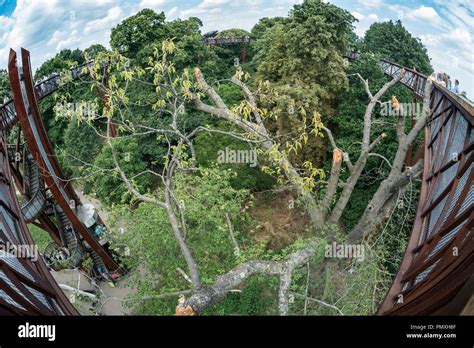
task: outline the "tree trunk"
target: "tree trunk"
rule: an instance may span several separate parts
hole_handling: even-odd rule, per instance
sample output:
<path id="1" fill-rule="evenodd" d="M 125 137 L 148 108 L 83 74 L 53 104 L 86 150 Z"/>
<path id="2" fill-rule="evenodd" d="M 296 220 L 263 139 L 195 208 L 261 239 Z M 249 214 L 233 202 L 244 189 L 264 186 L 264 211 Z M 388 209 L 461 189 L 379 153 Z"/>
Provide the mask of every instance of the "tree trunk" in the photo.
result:
<path id="1" fill-rule="evenodd" d="M 329 180 L 328 182 L 326 191 L 322 206 L 323 213 L 326 215 L 329 210 L 336 192 L 341 170 L 342 158 L 343 154 L 341 150 L 337 148 L 334 148 L 333 153 L 333 161 Z"/>
<path id="2" fill-rule="evenodd" d="M 391 174 L 383 181 L 370 201 L 358 223 L 348 236 L 347 241 L 350 243 L 354 243 L 361 240 L 373 231 L 386 218 L 384 212 L 389 201 L 393 200 L 393 195 L 398 196 L 398 190 L 404 187 L 413 179 L 421 174 L 423 167 L 423 163 L 421 159 L 416 165 L 406 170 L 402 174 L 396 171 L 398 168 L 394 165 Z M 397 204 L 396 200 L 393 204 Z"/>
<path id="3" fill-rule="evenodd" d="M 341 194 L 338 200 L 329 217 L 328 222 L 334 224 L 338 223 L 348 203 L 353 191 L 364 168 L 367 160 L 367 155 L 361 155 L 361 157 L 358 161 L 354 167 L 353 171 L 345 185 Z"/>

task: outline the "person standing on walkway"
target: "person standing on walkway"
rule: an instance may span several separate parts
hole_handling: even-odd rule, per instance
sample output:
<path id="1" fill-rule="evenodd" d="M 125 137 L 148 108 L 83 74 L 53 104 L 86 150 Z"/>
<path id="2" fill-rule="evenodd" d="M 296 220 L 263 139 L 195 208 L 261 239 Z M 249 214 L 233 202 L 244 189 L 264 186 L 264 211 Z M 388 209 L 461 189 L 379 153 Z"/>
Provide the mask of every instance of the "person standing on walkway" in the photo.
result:
<path id="1" fill-rule="evenodd" d="M 459 82 L 456 78 L 454 87 L 452 87 L 451 91 L 457 94 L 461 93 L 460 92 L 459 87 Z"/>

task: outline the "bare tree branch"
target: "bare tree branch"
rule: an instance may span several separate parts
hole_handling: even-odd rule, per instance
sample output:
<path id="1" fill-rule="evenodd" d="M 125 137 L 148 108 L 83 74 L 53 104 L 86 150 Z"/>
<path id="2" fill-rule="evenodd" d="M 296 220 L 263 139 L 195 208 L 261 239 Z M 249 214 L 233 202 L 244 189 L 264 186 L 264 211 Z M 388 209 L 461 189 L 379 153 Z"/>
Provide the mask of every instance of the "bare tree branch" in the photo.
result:
<path id="1" fill-rule="evenodd" d="M 229 231 L 232 241 L 234 245 L 234 249 L 237 257 L 239 257 L 241 256 L 241 252 L 234 233 L 232 224 L 228 213 L 224 214 L 226 215 L 227 223 Z"/>
<path id="2" fill-rule="evenodd" d="M 384 94 L 404 76 L 404 70 L 399 75 L 383 85 L 381 89 L 372 97 L 366 109 L 364 116 L 364 121 L 363 136 L 361 148 L 361 152 L 358 159 L 354 165 L 350 175 L 338 200 L 328 219 L 329 223 L 338 223 L 348 203 L 354 189 L 366 165 L 368 156 L 372 148 L 376 146 L 383 137 L 381 134 L 372 144 L 370 140 L 372 121 L 372 116 L 373 110 L 376 104 Z"/>
<path id="3" fill-rule="evenodd" d="M 226 294 L 236 288 L 246 279 L 253 275 L 259 274 L 266 275 L 275 275 L 280 277 L 279 304 L 279 313 L 285 316 L 288 312 L 288 294 L 292 273 L 295 268 L 307 262 L 311 256 L 316 252 L 317 242 L 311 241 L 308 247 L 294 252 L 287 261 L 249 261 L 241 264 L 232 270 L 218 277 L 215 283 L 211 286 L 195 290 L 192 295 L 179 305 L 177 309 L 190 308 L 193 310 L 189 314 L 197 313 L 198 314 L 202 313 L 206 308 L 222 299 Z"/>

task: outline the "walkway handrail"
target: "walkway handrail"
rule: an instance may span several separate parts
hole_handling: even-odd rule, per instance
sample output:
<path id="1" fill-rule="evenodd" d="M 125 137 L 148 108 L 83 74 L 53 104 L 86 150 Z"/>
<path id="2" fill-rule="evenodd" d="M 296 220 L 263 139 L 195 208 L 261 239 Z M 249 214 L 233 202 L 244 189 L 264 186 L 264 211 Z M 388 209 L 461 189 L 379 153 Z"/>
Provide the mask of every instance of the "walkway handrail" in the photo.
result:
<path id="1" fill-rule="evenodd" d="M 204 44 L 211 45 L 230 44 L 239 43 L 249 43 L 252 39 L 248 36 L 241 36 L 239 37 L 220 37 L 204 38 L 202 41 Z"/>
<path id="2" fill-rule="evenodd" d="M 50 76 L 43 80 L 36 82 L 34 86 L 34 89 L 36 97 L 39 101 L 55 92 L 60 88 L 61 74 L 57 73 L 52 73 Z M 13 101 L 13 99 L 9 99 L 2 105 L 0 105 L 0 129 L 3 129 L 7 131 L 18 122 L 16 112 Z M 73 67 L 68 70 L 68 72 L 71 76 L 73 81 L 77 80 L 87 75 L 81 71 L 86 67 L 90 68 L 94 63 L 94 59 L 87 62 Z"/>

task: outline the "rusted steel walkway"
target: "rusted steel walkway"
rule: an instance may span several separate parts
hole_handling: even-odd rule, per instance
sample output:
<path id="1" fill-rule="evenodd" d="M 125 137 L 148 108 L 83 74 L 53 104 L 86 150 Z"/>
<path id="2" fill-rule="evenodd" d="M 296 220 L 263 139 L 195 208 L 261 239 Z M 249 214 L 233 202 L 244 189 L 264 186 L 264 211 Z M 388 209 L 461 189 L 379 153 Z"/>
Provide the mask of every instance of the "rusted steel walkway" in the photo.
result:
<path id="1" fill-rule="evenodd" d="M 9 61 L 9 75 L 17 117 L 19 121 L 31 154 L 42 170 L 42 175 L 48 188 L 56 201 L 69 220 L 72 226 L 88 244 L 99 256 L 111 271 L 117 271 L 119 266 L 97 240 L 79 218 L 77 208 L 82 205 L 80 200 L 66 178 L 58 162 L 51 145 L 39 111 L 37 95 L 34 88 L 32 77 L 30 61 L 30 53 L 26 50 L 22 49 L 22 67 L 19 67 L 15 51 L 11 51 Z"/>
<path id="2" fill-rule="evenodd" d="M 15 52 L 11 50 L 8 65 L 9 77 L 13 98 L 0 108 L 0 127 L 2 147 L 2 194 L 1 233 L 2 241 L 18 246 L 35 245 L 27 228 L 25 218 L 48 231 L 74 267 L 79 266 L 85 252 L 91 256 L 97 276 L 110 280 L 120 275 L 123 271 L 108 248 L 108 242 L 100 239 L 95 232 L 105 228 L 98 216 L 95 224 L 88 226 L 80 219 L 78 209 L 82 204 L 63 172 L 51 146 L 39 109 L 39 103 L 41 99 L 51 94 L 60 87 L 61 79 L 59 74 L 55 74 L 35 85 L 33 83 L 29 51 L 22 49 L 22 58 L 20 63 Z M 78 314 L 55 282 L 42 258 L 35 265 L 29 259 L 13 258 L 0 255 L 0 266 L 3 273 L 0 273 L 0 311 L 15 314 Z M 23 172 L 19 169 L 17 160 L 13 160 L 6 143 L 6 134 L 18 123 L 24 136 L 26 143 L 23 149 Z M 91 68 L 92 61 L 69 70 L 73 81 L 82 76 L 84 67 Z M 17 182 L 17 188 L 30 200 L 20 208 L 15 193 L 13 182 Z M 13 157 L 19 153 L 18 142 Z M 38 284 L 31 283 L 38 278 Z M 47 197 L 46 190 L 51 193 Z M 21 282 L 28 284 L 26 288 Z"/>
<path id="3" fill-rule="evenodd" d="M 474 107 L 466 101 L 440 85 L 433 83 L 430 96 L 431 119 L 425 129 L 424 154 L 424 167 L 421 192 L 416 216 L 410 239 L 398 273 L 378 313 L 382 315 L 442 315 L 461 313 L 474 292 L 473 218 L 474 188 L 473 154 L 474 144 L 473 124 Z M 423 98 L 427 77 L 405 67 L 405 74 L 400 82 L 412 90 L 416 96 Z M 394 77 L 401 73 L 403 67 L 383 59 L 380 66 L 386 74 Z"/>
<path id="4" fill-rule="evenodd" d="M 24 220 L 17 200 L 12 176 L 10 170 L 6 141 L 6 135 L 5 131 L 0 131 L 0 242 L 2 246 L 0 253 L 0 315 L 77 315 L 78 313 L 58 286 L 40 256 L 32 252 L 28 255 L 25 253 L 21 255 L 15 254 L 12 246 L 31 246 L 36 248 Z"/>

